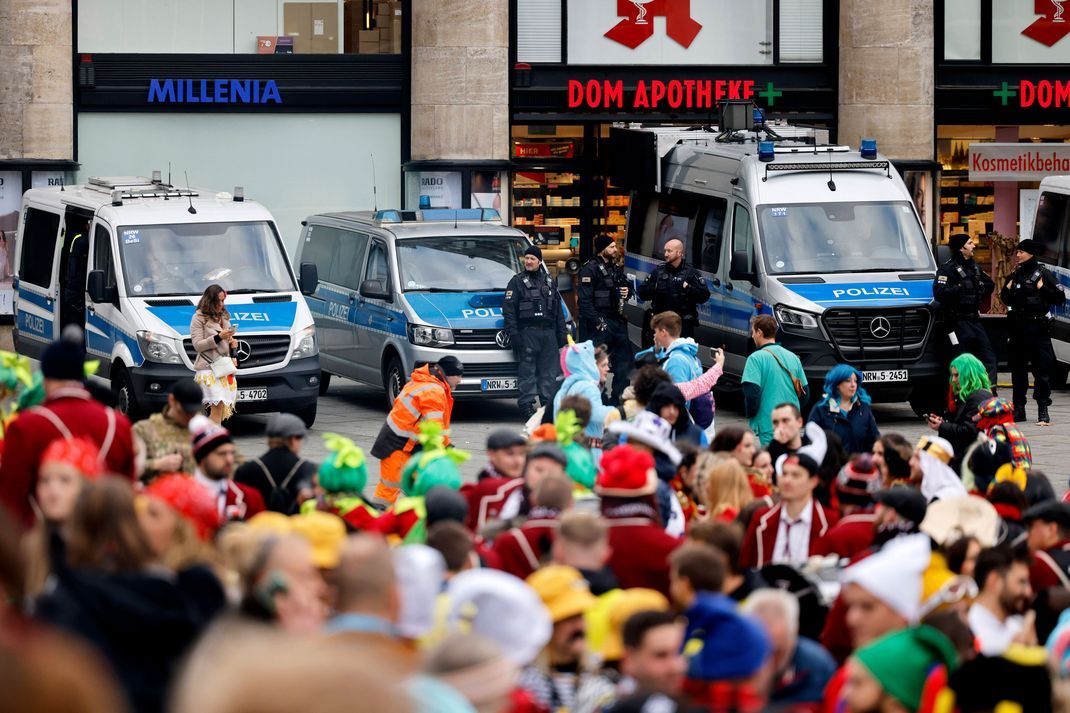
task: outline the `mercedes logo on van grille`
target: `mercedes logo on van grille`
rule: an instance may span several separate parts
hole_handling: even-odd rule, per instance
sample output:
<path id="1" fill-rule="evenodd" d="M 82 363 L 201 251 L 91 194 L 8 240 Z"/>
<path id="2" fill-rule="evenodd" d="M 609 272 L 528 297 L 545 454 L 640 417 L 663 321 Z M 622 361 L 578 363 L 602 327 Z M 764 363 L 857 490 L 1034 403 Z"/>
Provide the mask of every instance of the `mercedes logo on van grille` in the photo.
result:
<path id="1" fill-rule="evenodd" d="M 235 356 L 239 362 L 245 362 L 251 355 L 251 345 L 245 340 L 238 340 L 236 349 L 234 353 Z"/>
<path id="2" fill-rule="evenodd" d="M 871 320 L 869 327 L 871 334 L 878 339 L 883 339 L 888 337 L 891 333 L 891 325 L 888 319 L 882 316 L 878 316 Z"/>
<path id="3" fill-rule="evenodd" d="M 495 342 L 499 348 L 505 349 L 510 347 L 511 343 L 511 340 L 508 334 L 503 329 L 502 331 L 498 331 L 495 337 Z"/>

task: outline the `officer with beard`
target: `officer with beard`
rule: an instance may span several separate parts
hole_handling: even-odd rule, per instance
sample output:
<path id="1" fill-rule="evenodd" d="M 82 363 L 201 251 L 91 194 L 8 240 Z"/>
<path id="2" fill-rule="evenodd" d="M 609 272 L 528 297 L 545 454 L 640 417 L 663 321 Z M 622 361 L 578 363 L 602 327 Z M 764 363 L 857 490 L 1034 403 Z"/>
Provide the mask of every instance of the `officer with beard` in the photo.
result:
<path id="1" fill-rule="evenodd" d="M 631 288 L 623 271 L 616 261 L 619 251 L 613 239 L 606 235 L 598 235 L 594 241 L 595 257 L 588 261 L 579 274 L 578 300 L 582 340 L 590 340 L 597 344 L 605 344 L 608 351 L 613 379 L 610 404 L 619 404 L 620 396 L 627 384 L 627 377 L 632 364 L 633 352 L 628 333 L 627 323 L 623 315 L 623 303 L 631 296 Z"/>
<path id="2" fill-rule="evenodd" d="M 975 356 L 983 363 L 992 383 L 996 383 L 997 369 L 996 355 L 980 320 L 979 311 L 981 304 L 994 290 L 994 282 L 973 260 L 975 244 L 967 234 L 960 233 L 949 236 L 949 245 L 952 255 L 939 269 L 933 285 L 933 297 L 940 305 L 950 346 L 949 358 L 953 359 L 963 353 L 969 353 Z"/>

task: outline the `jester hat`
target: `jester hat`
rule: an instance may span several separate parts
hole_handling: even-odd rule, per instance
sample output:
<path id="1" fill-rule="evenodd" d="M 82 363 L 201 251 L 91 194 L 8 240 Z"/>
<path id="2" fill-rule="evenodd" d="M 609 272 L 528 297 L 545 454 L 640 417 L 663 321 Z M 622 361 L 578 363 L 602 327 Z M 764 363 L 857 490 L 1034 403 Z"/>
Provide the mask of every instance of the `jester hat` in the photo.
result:
<path id="1" fill-rule="evenodd" d="M 321 465 L 318 472 L 318 483 L 327 493 L 348 493 L 359 494 L 363 492 L 368 478 L 367 467 L 364 453 L 353 441 L 337 434 L 327 433 L 323 437 L 326 449 L 332 452 L 334 456 L 328 456 Z"/>
<path id="2" fill-rule="evenodd" d="M 418 438 L 422 450 L 409 459 L 402 471 L 402 491 L 410 496 L 422 497 L 433 487 L 441 485 L 457 491 L 463 482 L 457 466 L 470 458 L 470 453 L 445 446 L 445 436 L 441 424 L 434 422 L 419 423 L 419 434 Z"/>
<path id="3" fill-rule="evenodd" d="M 597 467 L 589 450 L 580 444 L 576 442 L 576 438 L 583 430 L 578 421 L 573 410 L 562 410 L 555 420 L 556 440 L 567 456 L 566 473 L 575 483 L 589 490 L 593 488 L 597 474 Z"/>

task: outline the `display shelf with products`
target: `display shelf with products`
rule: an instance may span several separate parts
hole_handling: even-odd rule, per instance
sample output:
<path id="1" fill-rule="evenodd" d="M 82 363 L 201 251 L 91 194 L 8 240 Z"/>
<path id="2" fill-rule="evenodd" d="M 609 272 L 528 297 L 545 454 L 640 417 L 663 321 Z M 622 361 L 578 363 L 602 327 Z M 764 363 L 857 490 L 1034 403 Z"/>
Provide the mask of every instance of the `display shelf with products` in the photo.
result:
<path id="1" fill-rule="evenodd" d="M 993 184 L 985 182 L 969 181 L 965 172 L 945 172 L 941 180 L 940 209 L 942 232 L 942 242 L 946 242 L 949 235 L 958 232 L 964 232 L 975 237 L 985 236 L 993 229 L 995 196 Z"/>
<path id="2" fill-rule="evenodd" d="M 562 247 L 569 247 L 570 241 L 582 239 L 580 227 L 583 209 L 580 176 L 572 173 L 532 172 L 517 172 L 513 184 L 513 225 L 528 233 L 533 239 L 539 242 L 561 238 L 564 243 Z M 544 230 L 544 228 L 561 227 L 563 231 Z"/>

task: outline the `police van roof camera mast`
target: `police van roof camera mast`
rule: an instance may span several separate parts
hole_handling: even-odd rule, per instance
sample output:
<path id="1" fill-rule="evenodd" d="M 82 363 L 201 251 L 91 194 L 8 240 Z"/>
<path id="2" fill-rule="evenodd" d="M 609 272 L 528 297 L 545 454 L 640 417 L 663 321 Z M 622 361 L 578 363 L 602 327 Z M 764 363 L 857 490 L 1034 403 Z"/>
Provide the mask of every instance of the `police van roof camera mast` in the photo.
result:
<path id="1" fill-rule="evenodd" d="M 828 131 L 767 120 L 763 111 L 749 101 L 722 102 L 719 125 L 692 128 L 633 125 L 611 129 L 610 176 L 614 185 L 632 189 L 624 264 L 630 278 L 640 282 L 656 268 L 668 240 L 677 239 L 685 245 L 685 258 L 705 276 L 712 298 L 699 308 L 698 343 L 725 347 L 727 383 L 739 382 L 749 350 L 750 320 L 756 314 L 773 314 L 780 325 L 778 339 L 801 358 L 810 383 L 821 383 L 829 369 L 844 361 L 862 370 L 870 394 L 881 401 L 909 401 L 917 413 L 928 412 L 942 374 L 935 339 L 932 288 L 936 264 L 909 192 L 889 160 L 879 155 L 875 140 L 863 140 L 860 148 L 828 144 Z M 634 303 L 627 306 L 632 339 L 637 342 L 644 318 L 644 305 Z"/>
<path id="2" fill-rule="evenodd" d="M 88 354 L 100 361 L 98 376 L 109 380 L 120 408 L 135 418 L 163 407 L 173 384 L 190 376 L 197 354 L 190 337 L 190 322 L 205 288 L 216 283 L 224 288 L 237 343 L 237 410 L 242 413 L 293 412 L 311 426 L 316 414 L 320 373 L 316 329 L 302 294 L 316 290 L 316 266 L 304 265 L 295 276 L 272 215 L 260 203 L 246 199 L 241 186 L 229 193 L 174 186 L 154 170 L 151 177 L 93 177 L 83 185 L 31 189 L 24 194 L 17 246 L 18 279 L 15 283 L 15 346 L 18 353 L 37 358 L 66 325 L 75 324 L 84 329 Z M 72 250 L 77 234 L 89 243 Z"/>

